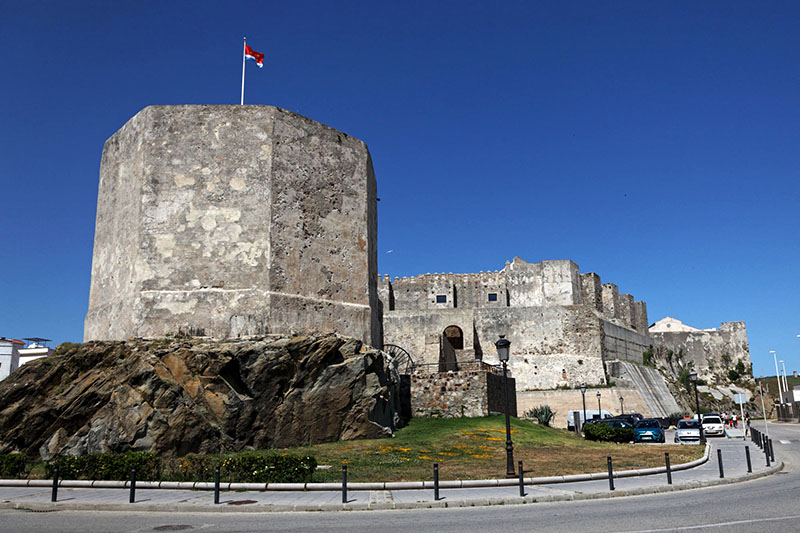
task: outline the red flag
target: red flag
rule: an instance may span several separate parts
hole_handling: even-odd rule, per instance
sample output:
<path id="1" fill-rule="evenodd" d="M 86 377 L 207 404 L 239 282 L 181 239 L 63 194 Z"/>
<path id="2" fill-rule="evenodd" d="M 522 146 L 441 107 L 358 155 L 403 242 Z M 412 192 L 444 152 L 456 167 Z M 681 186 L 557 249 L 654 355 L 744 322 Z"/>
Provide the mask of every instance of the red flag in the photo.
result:
<path id="1" fill-rule="evenodd" d="M 259 68 L 263 68 L 263 64 L 264 54 L 254 51 L 250 46 L 245 44 L 245 57 L 246 59 L 255 61 Z"/>

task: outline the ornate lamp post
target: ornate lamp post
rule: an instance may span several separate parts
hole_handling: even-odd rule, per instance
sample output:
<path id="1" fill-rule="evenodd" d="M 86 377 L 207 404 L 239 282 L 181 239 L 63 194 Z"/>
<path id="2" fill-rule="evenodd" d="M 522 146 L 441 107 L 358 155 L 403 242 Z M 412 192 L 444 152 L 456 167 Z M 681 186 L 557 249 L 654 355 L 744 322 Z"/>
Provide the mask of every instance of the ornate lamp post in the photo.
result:
<path id="1" fill-rule="evenodd" d="M 509 403 L 507 377 L 507 362 L 509 358 L 510 345 L 510 341 L 505 339 L 505 335 L 500 335 L 498 340 L 495 344 L 498 353 L 498 357 L 502 364 L 503 370 L 504 393 L 505 405 L 506 441 L 507 467 L 507 477 L 515 477 L 516 475 L 513 460 L 513 445 L 511 440 L 511 436 L 509 412 Z"/>
<path id="2" fill-rule="evenodd" d="M 586 393 L 587 388 L 585 383 L 580 384 L 580 390 L 582 395 L 583 415 L 583 419 L 581 423 L 581 430 L 584 423 L 585 425 L 587 415 L 586 414 L 585 391 Z"/>
<path id="3" fill-rule="evenodd" d="M 620 410 L 622 415 L 624 415 L 624 399 L 622 395 L 619 398 L 620 406 Z"/>
<path id="4" fill-rule="evenodd" d="M 601 400 L 601 393 L 599 390 L 596 394 L 597 399 L 598 403 L 598 415 L 599 419 L 602 419 Z"/>
<path id="5" fill-rule="evenodd" d="M 705 437 L 703 429 L 702 422 L 699 405 L 699 398 L 697 389 L 697 385 L 698 375 L 696 371 L 692 370 L 689 375 L 690 379 L 694 386 L 695 397 L 696 401 L 697 415 L 699 426 L 700 437 L 701 443 L 705 443 Z"/>

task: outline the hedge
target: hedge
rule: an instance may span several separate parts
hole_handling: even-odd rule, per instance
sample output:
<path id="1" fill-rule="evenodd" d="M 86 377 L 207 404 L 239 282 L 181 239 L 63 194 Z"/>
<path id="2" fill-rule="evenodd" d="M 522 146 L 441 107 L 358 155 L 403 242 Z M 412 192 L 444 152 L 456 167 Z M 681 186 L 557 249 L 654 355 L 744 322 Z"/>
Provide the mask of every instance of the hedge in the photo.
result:
<path id="1" fill-rule="evenodd" d="M 623 443 L 629 442 L 634 440 L 634 430 L 630 428 L 614 428 L 602 423 L 584 424 L 583 429 L 584 435 L 587 440 Z"/>
<path id="2" fill-rule="evenodd" d="M 9 454 L 0 454 L 0 477 L 5 478 L 17 478 L 22 476 L 27 470 L 27 459 L 25 455 L 20 453 L 13 453 Z"/>
<path id="3" fill-rule="evenodd" d="M 185 481 L 193 482 L 213 481 L 216 466 L 220 467 L 221 478 L 228 482 L 255 483 L 295 483 L 310 482 L 317 465 L 316 458 L 309 456 L 302 457 L 288 454 L 264 454 L 256 452 L 247 452 L 219 455 L 192 455 L 176 458 L 160 458 L 155 454 L 147 452 L 89 454 L 81 456 L 65 455 L 45 463 L 45 475 L 52 478 L 54 467 L 58 465 L 60 479 L 125 480 L 130 478 L 131 468 L 136 467 L 138 480 Z M 24 454 L 0 454 L 0 478 L 17 478 L 26 477 L 30 464 Z"/>

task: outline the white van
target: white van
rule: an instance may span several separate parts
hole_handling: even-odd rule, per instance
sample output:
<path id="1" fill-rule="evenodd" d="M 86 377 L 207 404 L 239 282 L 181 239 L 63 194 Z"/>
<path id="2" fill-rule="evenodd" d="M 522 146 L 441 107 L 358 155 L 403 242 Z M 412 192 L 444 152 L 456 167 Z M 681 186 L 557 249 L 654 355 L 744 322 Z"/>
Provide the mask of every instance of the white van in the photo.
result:
<path id="1" fill-rule="evenodd" d="M 586 416 L 587 420 L 611 418 L 614 416 L 609 411 L 605 410 L 600 410 L 602 411 L 586 409 Z M 583 418 L 583 409 L 576 409 L 568 411 L 568 421 L 567 428 L 570 432 L 575 430 L 574 413 L 578 411 L 578 418 L 582 425 L 584 421 Z"/>

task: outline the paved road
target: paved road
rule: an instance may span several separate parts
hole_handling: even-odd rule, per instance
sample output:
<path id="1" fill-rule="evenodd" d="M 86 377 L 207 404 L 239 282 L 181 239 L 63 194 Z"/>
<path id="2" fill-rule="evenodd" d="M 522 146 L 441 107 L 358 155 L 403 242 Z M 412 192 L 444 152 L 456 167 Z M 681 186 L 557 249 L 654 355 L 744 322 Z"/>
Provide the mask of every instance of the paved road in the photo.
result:
<path id="1" fill-rule="evenodd" d="M 244 532 L 257 531 L 324 531 L 374 532 L 378 527 L 382 532 L 435 531 L 449 532 L 480 531 L 544 531 L 553 532 L 658 531 L 771 532 L 800 531 L 800 506 L 795 505 L 800 487 L 800 426 L 769 424 L 769 431 L 774 440 L 776 457 L 787 465 L 782 473 L 759 479 L 731 485 L 643 496 L 597 500 L 449 509 L 422 509 L 378 511 L 300 513 L 143 513 L 60 511 L 39 513 L 11 510 L 0 511 L 0 528 L 4 531 L 79 531 L 94 532 L 117 531 L 163 531 L 168 530 Z M 754 461 L 762 458 L 754 451 Z M 618 480 L 622 484 L 634 480 Z"/>

